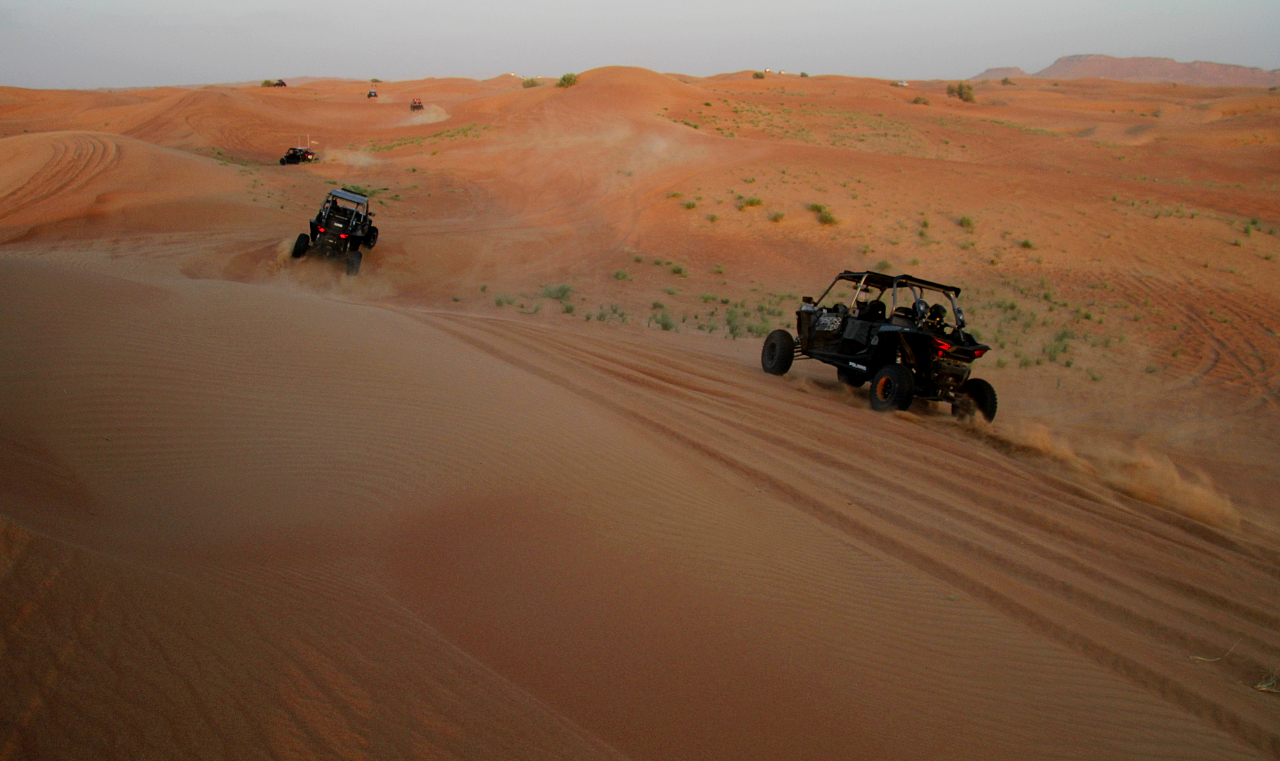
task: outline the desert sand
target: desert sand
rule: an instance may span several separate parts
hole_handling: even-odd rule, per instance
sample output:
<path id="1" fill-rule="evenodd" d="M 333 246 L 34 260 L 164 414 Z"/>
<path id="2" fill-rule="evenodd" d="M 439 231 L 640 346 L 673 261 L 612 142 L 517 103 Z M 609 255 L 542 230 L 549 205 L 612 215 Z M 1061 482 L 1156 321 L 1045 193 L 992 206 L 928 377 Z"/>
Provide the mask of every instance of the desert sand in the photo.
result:
<path id="1" fill-rule="evenodd" d="M 1030 79 L 978 85 L 976 104 L 946 97 L 945 84 L 742 72 L 707 78 L 607 67 L 582 73 L 575 87 L 523 87 L 520 76 L 380 83 L 376 102 L 363 83 L 322 79 L 284 88 L 222 87 L 101 92 L 0 90 L 0 760 L 58 758 L 1206 759 L 1280 758 L 1280 468 L 1280 110 L 1280 94 L 1268 90 Z M 826 366 L 802 361 L 781 379 L 759 370 L 762 333 L 791 323 L 801 295 L 819 295 L 838 270 L 876 267 L 961 285 L 970 322 L 993 349 L 975 368 L 1001 395 L 995 423 L 959 423 L 937 404 L 877 415 Z M 327 190 L 340 184 L 370 192 L 382 236 L 354 278 L 337 263 L 287 253 Z M 285 147 L 311 142 L 318 164 L 278 166 Z"/>

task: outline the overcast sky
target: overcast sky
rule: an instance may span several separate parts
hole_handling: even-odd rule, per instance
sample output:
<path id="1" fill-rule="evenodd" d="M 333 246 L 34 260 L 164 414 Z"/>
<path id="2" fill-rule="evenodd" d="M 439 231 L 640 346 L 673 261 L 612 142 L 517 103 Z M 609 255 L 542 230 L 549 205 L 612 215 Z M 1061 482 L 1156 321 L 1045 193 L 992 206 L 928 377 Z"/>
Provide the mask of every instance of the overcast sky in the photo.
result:
<path id="1" fill-rule="evenodd" d="M 861 0 L 654 0 L 614 3 L 603 0 L 455 0 L 451 2 L 391 0 L 0 0 L 0 85 L 40 88 L 84 88 L 211 83 L 297 76 L 331 76 L 393 80 L 451 76 L 486 78 L 505 72 L 549 76 L 617 64 L 698 75 L 762 68 L 899 79 L 965 78 L 993 66 L 1017 66 L 1034 73 L 1064 55 L 1091 53 L 1210 61 L 1280 69 L 1280 0 Z"/>

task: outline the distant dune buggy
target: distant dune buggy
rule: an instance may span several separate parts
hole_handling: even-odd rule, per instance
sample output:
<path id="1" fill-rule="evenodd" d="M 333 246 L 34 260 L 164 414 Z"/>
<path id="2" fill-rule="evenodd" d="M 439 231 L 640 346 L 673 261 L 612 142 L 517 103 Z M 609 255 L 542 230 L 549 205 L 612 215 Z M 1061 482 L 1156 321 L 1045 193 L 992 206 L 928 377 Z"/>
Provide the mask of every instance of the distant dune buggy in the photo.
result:
<path id="1" fill-rule="evenodd" d="M 310 234 L 299 234 L 292 249 L 292 257 L 298 259 L 312 251 L 321 256 L 346 259 L 347 275 L 358 275 L 362 260 L 361 245 L 372 249 L 378 240 L 378 227 L 371 225 L 371 218 L 376 215 L 368 210 L 368 197 L 344 189 L 334 189 L 329 192 L 315 218 L 310 221 Z"/>
<path id="2" fill-rule="evenodd" d="M 785 375 L 795 359 L 815 359 L 836 367 L 839 381 L 855 388 L 871 381 L 870 404 L 877 411 L 908 408 L 914 398 L 950 403 L 954 416 L 967 419 L 979 413 L 990 422 L 997 412 L 997 395 L 988 381 L 970 377 L 971 363 L 990 350 L 966 332 L 963 313 L 955 300 L 961 289 L 915 278 L 908 275 L 891 276 L 873 272 L 843 271 L 817 300 L 805 296 L 797 315 L 798 342 L 786 329 L 775 330 L 766 338 L 762 351 L 762 367 L 768 374 Z M 841 281 L 851 283 L 854 290 L 847 303 L 840 301 L 824 304 L 824 300 Z"/>
<path id="3" fill-rule="evenodd" d="M 286 153 L 279 161 L 280 165 L 309 163 L 315 160 L 315 153 L 307 148 L 295 147 L 287 149 Z"/>
<path id="4" fill-rule="evenodd" d="M 414 98 L 411 102 L 410 107 L 411 111 L 419 111 L 424 109 L 424 106 L 420 98 Z"/>
<path id="5" fill-rule="evenodd" d="M 367 94 L 367 98 L 377 98 L 378 96 L 376 89 L 370 89 Z"/>

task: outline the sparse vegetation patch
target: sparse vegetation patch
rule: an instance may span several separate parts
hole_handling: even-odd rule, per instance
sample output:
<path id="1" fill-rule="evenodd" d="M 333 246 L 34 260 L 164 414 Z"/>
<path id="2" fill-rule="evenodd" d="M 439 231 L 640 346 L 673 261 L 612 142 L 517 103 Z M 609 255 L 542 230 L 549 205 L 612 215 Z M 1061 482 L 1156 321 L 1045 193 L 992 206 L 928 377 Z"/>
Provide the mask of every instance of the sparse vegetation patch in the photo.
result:
<path id="1" fill-rule="evenodd" d="M 946 92 L 949 97 L 957 97 L 965 102 L 972 103 L 977 102 L 972 84 L 965 82 L 960 82 L 955 84 L 948 84 Z"/>

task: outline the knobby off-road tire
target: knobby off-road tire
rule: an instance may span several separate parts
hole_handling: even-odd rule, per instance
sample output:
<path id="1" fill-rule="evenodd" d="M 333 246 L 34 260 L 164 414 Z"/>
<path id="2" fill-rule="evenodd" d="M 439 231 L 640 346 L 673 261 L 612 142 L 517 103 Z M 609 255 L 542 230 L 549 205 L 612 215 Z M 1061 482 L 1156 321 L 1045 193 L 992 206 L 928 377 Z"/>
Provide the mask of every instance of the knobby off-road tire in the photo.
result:
<path id="1" fill-rule="evenodd" d="M 283 158 L 282 157 L 279 161 L 280 165 L 286 165 L 287 161 Z"/>
<path id="2" fill-rule="evenodd" d="M 878 370 L 871 380 L 870 399 L 870 407 L 876 411 L 905 410 L 909 408 L 914 397 L 914 380 L 910 369 L 900 364 L 889 364 Z"/>
<path id="3" fill-rule="evenodd" d="M 963 383 L 959 392 L 971 399 L 977 410 L 987 422 L 992 422 L 997 412 L 998 402 L 997 395 L 990 383 L 982 379 L 972 378 Z"/>
<path id="4" fill-rule="evenodd" d="M 765 340 L 762 350 L 761 361 L 763 370 L 768 373 L 781 376 L 788 372 L 794 360 L 795 342 L 789 332 L 783 329 L 778 329 L 770 333 Z"/>
<path id="5" fill-rule="evenodd" d="M 347 276 L 354 276 L 358 274 L 362 263 L 362 253 L 358 250 L 349 254 L 347 261 Z"/>
<path id="6" fill-rule="evenodd" d="M 837 369 L 837 375 L 839 382 L 852 388 L 859 388 L 866 383 L 867 379 L 866 374 L 851 368 L 841 367 Z"/>
<path id="7" fill-rule="evenodd" d="M 304 256 L 310 244 L 310 240 L 309 235 L 305 234 L 299 234 L 295 241 L 291 254 L 292 258 L 297 259 Z"/>
<path id="8" fill-rule="evenodd" d="M 371 249 L 376 245 L 378 238 L 378 228 L 375 226 L 371 226 L 366 236 L 364 243 L 365 246 Z"/>

